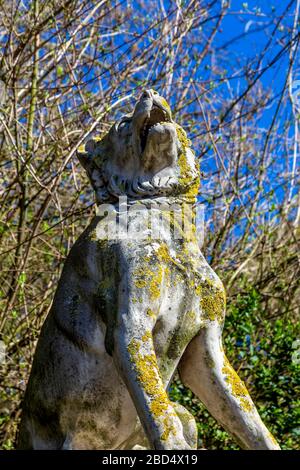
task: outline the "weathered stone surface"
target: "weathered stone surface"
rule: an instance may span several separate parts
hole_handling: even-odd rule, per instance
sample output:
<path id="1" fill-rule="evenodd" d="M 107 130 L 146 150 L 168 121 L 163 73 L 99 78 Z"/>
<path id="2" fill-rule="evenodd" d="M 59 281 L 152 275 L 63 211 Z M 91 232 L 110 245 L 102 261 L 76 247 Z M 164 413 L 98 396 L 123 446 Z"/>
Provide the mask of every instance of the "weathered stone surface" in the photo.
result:
<path id="1" fill-rule="evenodd" d="M 206 405 L 208 409 L 245 449 L 277 449 L 278 445 L 263 424 L 245 387 L 226 359 L 221 342 L 221 336 L 225 313 L 225 290 L 220 280 L 207 263 L 200 251 L 193 218 L 182 228 L 182 206 L 194 207 L 199 185 L 199 169 L 185 133 L 172 119 L 169 105 L 154 90 L 146 90 L 139 100 L 132 115 L 116 123 L 102 140 L 95 138 L 79 150 L 79 157 L 91 180 L 99 206 L 98 214 L 72 248 L 64 267 L 51 310 L 42 328 L 25 396 L 19 438 L 19 448 L 47 449 L 127 449 L 145 447 L 160 449 L 196 449 L 197 438 L 194 418 L 181 406 L 170 401 L 166 389 L 177 367 L 182 379 Z M 126 228 L 121 237 L 115 235 L 116 228 Z M 149 220 L 149 206 L 153 209 L 153 219 Z M 159 227 L 159 236 L 153 235 Z"/>

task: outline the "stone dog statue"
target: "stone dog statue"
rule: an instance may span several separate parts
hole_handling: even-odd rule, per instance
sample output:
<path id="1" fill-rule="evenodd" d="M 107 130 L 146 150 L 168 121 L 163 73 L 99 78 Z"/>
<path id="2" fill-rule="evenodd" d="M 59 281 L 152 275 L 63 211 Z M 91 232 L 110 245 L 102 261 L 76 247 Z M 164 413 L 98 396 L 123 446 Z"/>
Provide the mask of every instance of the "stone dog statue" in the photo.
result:
<path id="1" fill-rule="evenodd" d="M 139 99 L 132 114 L 126 116 L 114 125 L 103 139 L 95 138 L 79 149 L 78 156 L 92 183 L 99 209 L 104 202 L 111 209 L 97 215 L 72 248 L 65 264 L 50 312 L 41 331 L 24 400 L 18 443 L 19 449 L 132 449 L 141 446 L 156 449 L 197 449 L 197 433 L 194 419 L 182 405 L 171 402 L 166 391 L 175 371 L 179 372 L 182 381 L 205 405 L 209 411 L 244 449 L 279 449 L 277 442 L 262 422 L 245 386 L 229 363 L 222 347 L 221 336 L 225 313 L 225 293 L 222 283 L 201 254 L 193 223 L 179 236 L 173 236 L 174 228 L 181 221 L 166 210 L 160 220 L 160 237 L 154 238 L 152 233 L 157 226 L 145 222 L 145 210 L 139 209 L 154 202 L 156 216 L 162 215 L 160 207 L 176 203 L 177 209 L 184 205 L 194 208 L 199 185 L 199 171 L 184 130 L 173 121 L 168 103 L 153 90 L 146 90 Z M 118 198 L 125 197 L 128 211 L 127 232 L 120 238 L 113 236 L 113 225 L 106 225 L 116 219 L 117 226 L 122 224 Z M 144 237 L 136 236 L 144 232 Z"/>

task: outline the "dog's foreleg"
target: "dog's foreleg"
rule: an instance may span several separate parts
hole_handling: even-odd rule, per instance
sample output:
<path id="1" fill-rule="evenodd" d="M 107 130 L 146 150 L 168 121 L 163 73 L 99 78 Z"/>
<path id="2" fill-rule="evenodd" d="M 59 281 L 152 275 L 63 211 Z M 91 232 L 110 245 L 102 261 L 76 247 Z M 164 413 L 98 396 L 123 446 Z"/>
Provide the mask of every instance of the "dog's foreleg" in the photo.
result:
<path id="1" fill-rule="evenodd" d="M 113 356 L 117 367 L 129 391 L 150 444 L 153 449 L 191 449 L 184 437 L 182 422 L 177 415 L 167 394 L 160 374 L 153 343 L 152 332 L 155 320 L 146 313 L 145 304 L 134 302 L 132 293 L 126 297 L 128 282 L 124 282 L 124 287 L 120 286 L 117 320 L 114 332 L 114 347 Z"/>
<path id="2" fill-rule="evenodd" d="M 210 322 L 192 341 L 185 352 L 179 367 L 180 375 L 182 380 L 204 404 L 208 410 L 216 419 L 234 438 L 243 448 L 251 450 L 277 450 L 281 448 L 263 423 L 250 397 L 244 384 L 230 365 L 223 351 L 221 340 L 221 326 L 216 322 Z"/>

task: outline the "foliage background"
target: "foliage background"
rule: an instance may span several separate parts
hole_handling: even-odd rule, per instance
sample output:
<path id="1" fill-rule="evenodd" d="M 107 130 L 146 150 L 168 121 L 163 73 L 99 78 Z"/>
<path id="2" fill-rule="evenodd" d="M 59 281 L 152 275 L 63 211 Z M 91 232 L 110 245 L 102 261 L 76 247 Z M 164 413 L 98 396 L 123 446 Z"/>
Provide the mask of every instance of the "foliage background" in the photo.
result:
<path id="1" fill-rule="evenodd" d="M 187 131 L 201 164 L 202 184 L 199 201 L 205 205 L 206 221 L 204 253 L 227 287 L 229 308 L 224 334 L 227 353 L 247 385 L 263 417 L 285 449 L 299 449 L 299 381 L 299 367 L 294 342 L 299 336 L 299 229 L 300 211 L 299 178 L 299 1 L 270 1 L 146 0 L 65 0 L 0 0 L 0 252 L 1 271 L 0 294 L 0 336 L 7 355 L 0 365 L 0 446 L 5 449 L 13 448 L 20 412 L 20 405 L 41 325 L 50 307 L 54 290 L 67 254 L 78 235 L 88 223 L 95 210 L 91 190 L 76 158 L 76 149 L 91 134 L 103 134 L 120 114 L 130 111 L 135 99 L 144 87 L 153 87 L 170 101 L 174 117 Z M 172 396 L 189 407 L 197 417 L 201 442 L 207 448 L 229 449 L 237 447 L 188 391 L 176 380 L 170 392 Z"/>

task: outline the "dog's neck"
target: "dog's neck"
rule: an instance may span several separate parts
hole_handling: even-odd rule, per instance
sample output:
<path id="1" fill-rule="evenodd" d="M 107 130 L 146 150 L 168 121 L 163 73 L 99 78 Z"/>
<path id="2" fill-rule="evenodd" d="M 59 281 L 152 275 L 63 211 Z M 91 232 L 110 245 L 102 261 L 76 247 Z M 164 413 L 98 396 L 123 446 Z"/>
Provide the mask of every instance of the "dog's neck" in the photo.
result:
<path id="1" fill-rule="evenodd" d="M 96 188 L 96 198 L 97 204 L 105 203 L 114 204 L 118 204 L 118 199 L 126 197 L 129 204 L 134 204 L 135 202 L 149 204 L 152 200 L 154 205 L 161 203 L 166 204 L 181 203 L 196 203 L 196 197 L 195 188 L 198 189 L 199 183 L 198 175 L 185 187 L 180 186 L 178 179 L 174 177 L 162 178 L 155 177 L 151 179 L 138 178 L 131 180 L 118 175 L 114 175 Z"/>
<path id="2" fill-rule="evenodd" d="M 97 211 L 99 211 L 103 205 L 112 205 L 117 212 L 120 208 L 124 209 L 125 207 L 129 208 L 133 206 L 139 207 L 143 206 L 150 209 L 153 208 L 158 208 L 156 209 L 167 207 L 169 208 L 174 205 L 178 206 L 182 206 L 186 204 L 193 207 L 197 204 L 197 197 L 193 197 L 184 194 L 180 194 L 176 196 L 165 196 L 161 195 L 149 196 L 145 196 L 138 198 L 131 198 L 126 195 L 121 195 L 117 198 L 110 198 L 105 201 L 97 202 Z"/>

